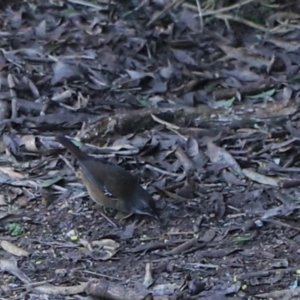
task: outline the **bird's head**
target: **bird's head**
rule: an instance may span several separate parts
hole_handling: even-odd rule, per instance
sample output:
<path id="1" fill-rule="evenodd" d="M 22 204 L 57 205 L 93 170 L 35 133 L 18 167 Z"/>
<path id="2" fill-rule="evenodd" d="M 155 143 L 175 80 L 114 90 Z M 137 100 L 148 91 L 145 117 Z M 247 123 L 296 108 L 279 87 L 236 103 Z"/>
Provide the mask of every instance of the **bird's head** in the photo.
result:
<path id="1" fill-rule="evenodd" d="M 145 215 L 155 218 L 157 220 L 159 220 L 156 207 L 155 202 L 151 195 L 141 187 L 138 190 L 135 195 L 136 195 L 132 209 L 132 212 L 136 214 Z"/>

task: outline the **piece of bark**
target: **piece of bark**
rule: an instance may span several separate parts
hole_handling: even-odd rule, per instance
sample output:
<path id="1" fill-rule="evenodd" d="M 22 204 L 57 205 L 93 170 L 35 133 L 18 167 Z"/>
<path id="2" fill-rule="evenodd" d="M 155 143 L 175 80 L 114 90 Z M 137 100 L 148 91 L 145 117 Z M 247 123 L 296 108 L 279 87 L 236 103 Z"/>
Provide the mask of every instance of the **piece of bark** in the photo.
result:
<path id="1" fill-rule="evenodd" d="M 139 292 L 132 290 L 130 290 L 126 288 L 119 284 L 113 283 L 115 282 L 110 282 L 104 279 L 100 279 L 98 280 L 93 280 L 89 281 L 86 287 L 85 292 L 89 295 L 93 296 L 94 297 L 99 297 L 100 299 L 113 300 L 133 300 L 131 299 L 141 300 L 145 298 L 149 293 L 146 289 L 145 292 Z"/>

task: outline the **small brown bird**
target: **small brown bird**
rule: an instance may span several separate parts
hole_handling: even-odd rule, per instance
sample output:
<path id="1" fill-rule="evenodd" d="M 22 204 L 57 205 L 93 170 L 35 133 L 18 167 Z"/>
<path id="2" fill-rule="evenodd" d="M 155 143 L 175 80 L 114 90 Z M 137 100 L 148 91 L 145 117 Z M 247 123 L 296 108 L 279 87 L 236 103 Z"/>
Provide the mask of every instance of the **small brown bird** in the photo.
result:
<path id="1" fill-rule="evenodd" d="M 135 177 L 129 172 L 117 165 L 106 161 L 94 158 L 81 151 L 74 143 L 64 136 L 58 135 L 55 139 L 72 153 L 78 161 L 81 171 L 82 180 L 87 189 L 90 196 L 94 201 L 105 207 L 115 209 L 125 213 L 131 213 L 150 216 L 158 219 L 155 203 L 151 195 L 146 190 L 141 187 Z M 105 193 L 110 193 L 112 197 L 105 195 Z"/>

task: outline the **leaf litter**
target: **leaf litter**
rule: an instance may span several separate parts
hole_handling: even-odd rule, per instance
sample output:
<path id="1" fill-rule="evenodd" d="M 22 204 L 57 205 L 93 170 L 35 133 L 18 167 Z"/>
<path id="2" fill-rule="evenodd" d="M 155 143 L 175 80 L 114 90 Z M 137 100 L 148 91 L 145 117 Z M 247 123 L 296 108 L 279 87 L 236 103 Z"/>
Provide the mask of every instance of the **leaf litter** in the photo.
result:
<path id="1" fill-rule="evenodd" d="M 40 2 L 3 1 L 0 53 L 1 81 L 0 104 L 1 148 L 1 238 L 1 296 L 25 300 L 24 290 L 32 299 L 38 294 L 67 296 L 73 300 L 79 295 L 96 295 L 112 299 L 241 299 L 255 297 L 281 299 L 290 299 L 299 293 L 297 285 L 298 261 L 299 169 L 299 108 L 299 4 L 282 4 L 277 1 L 262 19 L 259 25 L 251 17 L 251 10 L 260 3 L 251 0 L 220 7 L 213 1 L 150 1 L 117 3 L 113 1 L 90 1 Z M 125 218 L 114 211 L 106 211 L 118 226 L 113 227 L 89 198 L 76 172 L 77 164 L 53 139 L 57 133 L 79 138 L 83 150 L 121 165 L 140 179 L 141 183 L 153 196 L 159 209 L 160 222 L 135 216 Z"/>

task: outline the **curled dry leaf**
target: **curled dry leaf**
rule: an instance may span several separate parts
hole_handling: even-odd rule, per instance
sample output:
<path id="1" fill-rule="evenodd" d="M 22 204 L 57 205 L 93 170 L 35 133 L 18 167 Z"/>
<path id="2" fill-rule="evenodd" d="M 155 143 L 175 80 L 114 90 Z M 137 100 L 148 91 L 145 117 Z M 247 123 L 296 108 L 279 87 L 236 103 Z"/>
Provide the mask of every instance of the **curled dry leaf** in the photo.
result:
<path id="1" fill-rule="evenodd" d="M 94 246 L 99 247 L 97 248 L 102 248 L 106 250 L 115 250 L 119 248 L 120 246 L 120 244 L 111 239 L 102 239 L 104 240 L 96 241 L 91 242 L 91 245 Z"/>
<path id="2" fill-rule="evenodd" d="M 23 136 L 21 139 L 24 144 L 26 150 L 32 152 L 38 152 L 38 149 L 36 143 L 36 139 L 34 135 L 25 135 L 27 136 Z"/>
<path id="3" fill-rule="evenodd" d="M 110 239 L 102 239 L 104 240 L 90 242 L 92 247 L 97 247 L 98 249 L 93 251 L 92 249 L 93 255 L 91 255 L 98 259 L 105 261 L 110 259 L 117 253 L 120 246 L 120 244 Z M 100 250 L 101 248 L 102 250 L 102 251 Z"/>
<path id="4" fill-rule="evenodd" d="M 152 276 L 151 263 L 148 262 L 146 265 L 145 270 L 146 271 L 145 274 L 143 284 L 146 288 L 148 288 L 153 284 L 154 280 Z"/>

